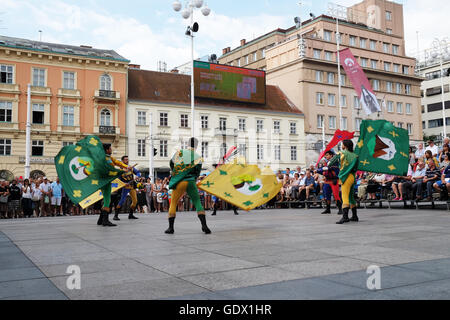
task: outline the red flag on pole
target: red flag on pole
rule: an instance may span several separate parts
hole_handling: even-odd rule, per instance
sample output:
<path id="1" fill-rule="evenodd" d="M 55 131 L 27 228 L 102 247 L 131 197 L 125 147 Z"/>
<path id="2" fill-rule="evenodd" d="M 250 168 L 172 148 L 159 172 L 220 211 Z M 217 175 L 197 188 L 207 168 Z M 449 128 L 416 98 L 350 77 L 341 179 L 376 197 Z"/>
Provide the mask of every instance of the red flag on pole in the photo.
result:
<path id="1" fill-rule="evenodd" d="M 346 140 L 354 138 L 354 132 L 350 132 L 346 131 L 336 130 L 335 134 L 330 142 L 322 152 L 320 153 L 319 158 L 316 164 L 316 168 L 317 167 L 321 159 L 323 158 L 327 151 L 331 150 L 333 148 L 340 142 L 344 140 Z"/>
<path id="2" fill-rule="evenodd" d="M 340 51 L 339 54 L 341 63 L 355 90 L 359 98 L 365 112 L 369 115 L 376 112 L 380 112 L 381 108 L 369 81 L 365 75 L 363 70 L 351 52 L 349 48 L 347 48 Z"/>

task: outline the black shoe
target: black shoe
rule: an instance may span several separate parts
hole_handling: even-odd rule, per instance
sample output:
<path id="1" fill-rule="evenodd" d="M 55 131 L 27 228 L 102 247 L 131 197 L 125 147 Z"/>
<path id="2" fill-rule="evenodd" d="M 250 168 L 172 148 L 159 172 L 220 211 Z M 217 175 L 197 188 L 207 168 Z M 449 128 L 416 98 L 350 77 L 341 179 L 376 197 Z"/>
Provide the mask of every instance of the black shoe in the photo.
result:
<path id="1" fill-rule="evenodd" d="M 134 211 L 135 210 L 130 209 L 130 210 L 129 214 L 128 219 L 133 220 L 137 220 L 138 218 L 133 215 Z"/>
<path id="2" fill-rule="evenodd" d="M 114 221 L 120 221 L 120 219 L 118 215 L 118 213 L 116 213 L 113 218 Z"/>
<path id="3" fill-rule="evenodd" d="M 216 215 L 216 211 L 215 211 L 210 215 L 215 216 Z"/>
<path id="4" fill-rule="evenodd" d="M 211 230 L 208 227 L 206 223 L 206 216 L 203 214 L 199 214 L 198 217 L 201 222 L 202 226 L 202 231 L 206 234 L 211 234 Z"/>
<path id="5" fill-rule="evenodd" d="M 103 223 L 103 210 L 99 215 L 98 222 L 97 220 L 97 225 L 101 226 Z"/>
<path id="6" fill-rule="evenodd" d="M 358 222 L 359 220 L 358 216 L 357 215 L 357 210 L 355 206 L 353 209 L 352 207 L 352 218 L 351 216 L 350 221 L 354 222 Z"/>
<path id="7" fill-rule="evenodd" d="M 348 217 L 349 208 L 348 207 L 343 209 L 343 216 L 341 220 L 335 223 L 338 224 L 342 224 L 350 222 L 350 221 Z"/>
<path id="8" fill-rule="evenodd" d="M 110 222 L 109 219 L 109 212 L 103 211 L 103 215 L 102 224 L 103 226 L 112 227 L 117 226 L 117 225 Z"/>
<path id="9" fill-rule="evenodd" d="M 239 214 L 235 208 L 234 213 L 235 215 L 239 215 Z"/>
<path id="10" fill-rule="evenodd" d="M 331 208 L 329 204 L 327 204 L 326 209 L 320 214 L 331 214 Z"/>
<path id="11" fill-rule="evenodd" d="M 340 215 L 344 214 L 343 213 L 342 208 L 342 202 L 340 201 L 336 201 L 336 206 L 337 204 L 338 210 L 339 210 L 337 214 Z"/>
<path id="12" fill-rule="evenodd" d="M 174 234 L 174 223 L 175 217 L 172 217 L 168 219 L 169 223 L 169 228 L 164 232 L 167 234 Z"/>

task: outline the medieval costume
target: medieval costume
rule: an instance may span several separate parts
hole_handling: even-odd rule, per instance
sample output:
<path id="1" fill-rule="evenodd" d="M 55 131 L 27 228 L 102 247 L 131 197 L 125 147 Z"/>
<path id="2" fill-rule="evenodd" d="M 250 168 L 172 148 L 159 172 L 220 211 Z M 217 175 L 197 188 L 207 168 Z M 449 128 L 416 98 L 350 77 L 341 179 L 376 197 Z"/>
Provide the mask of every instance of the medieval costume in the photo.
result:
<path id="1" fill-rule="evenodd" d="M 338 184 L 339 176 L 339 168 L 337 164 L 332 165 L 328 164 L 329 166 L 318 169 L 317 172 L 325 177 L 325 182 L 323 186 L 323 190 L 324 196 L 326 203 L 326 210 L 322 214 L 331 214 L 331 196 L 333 195 L 337 206 L 339 210 L 338 214 L 342 214 L 342 204 L 341 199 L 339 194 L 340 190 L 339 183 Z M 327 153 L 330 157 L 335 155 L 333 151 L 329 151 Z"/>
<path id="2" fill-rule="evenodd" d="M 120 208 L 124 205 L 128 195 L 129 194 L 131 198 L 132 202 L 129 213 L 129 219 L 138 219 L 133 214 L 138 203 L 137 199 L 136 186 L 135 177 L 133 176 L 141 177 L 140 171 L 135 168 L 131 168 L 133 169 L 123 174 L 119 179 L 127 185 L 122 189 L 121 197 L 115 211 L 115 216 L 113 220 L 119 221 L 118 215 Z"/>

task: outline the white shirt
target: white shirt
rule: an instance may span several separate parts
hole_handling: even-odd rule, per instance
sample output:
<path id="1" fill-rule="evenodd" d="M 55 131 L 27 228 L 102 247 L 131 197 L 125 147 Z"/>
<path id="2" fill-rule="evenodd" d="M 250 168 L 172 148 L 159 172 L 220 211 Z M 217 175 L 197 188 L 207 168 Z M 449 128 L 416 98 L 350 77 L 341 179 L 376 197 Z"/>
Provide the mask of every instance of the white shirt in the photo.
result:
<path id="1" fill-rule="evenodd" d="M 415 157 L 418 159 L 424 157 L 425 150 L 423 148 L 421 149 L 417 149 L 415 153 Z"/>
<path id="2" fill-rule="evenodd" d="M 32 192 L 32 196 L 36 198 L 39 198 L 40 199 L 42 195 L 42 193 L 40 189 L 41 188 L 37 188 L 35 187 L 31 190 L 33 190 Z"/>
<path id="3" fill-rule="evenodd" d="M 431 151 L 433 156 L 434 156 L 438 155 L 439 151 L 439 149 L 437 145 L 432 146 L 434 147 L 428 146 L 425 150 L 425 151 L 429 150 Z"/>
<path id="4" fill-rule="evenodd" d="M 26 187 L 26 190 L 22 193 L 22 197 L 27 199 L 31 199 L 32 195 L 31 187 L 30 186 Z"/>
<path id="5" fill-rule="evenodd" d="M 46 183 L 41 183 L 40 188 L 41 192 L 49 192 L 51 190 L 51 186 L 50 183 L 44 184 Z"/>

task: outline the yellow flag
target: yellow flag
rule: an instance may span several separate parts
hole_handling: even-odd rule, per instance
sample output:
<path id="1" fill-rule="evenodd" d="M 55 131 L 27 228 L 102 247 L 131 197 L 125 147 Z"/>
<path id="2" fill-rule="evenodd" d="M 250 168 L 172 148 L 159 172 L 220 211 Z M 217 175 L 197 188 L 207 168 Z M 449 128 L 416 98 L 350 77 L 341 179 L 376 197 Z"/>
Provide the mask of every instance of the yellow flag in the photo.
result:
<path id="1" fill-rule="evenodd" d="M 79 204 L 83 210 L 84 209 L 94 204 L 102 199 L 103 199 L 103 197 L 101 193 L 101 190 L 97 190 L 97 191 L 88 197 L 81 201 L 80 200 Z M 125 186 L 126 184 L 120 180 L 119 179 L 115 179 L 115 180 L 111 182 L 112 188 L 112 193 L 113 193 L 119 190 Z"/>
<path id="2" fill-rule="evenodd" d="M 206 178 L 199 182 L 198 188 L 242 209 L 248 211 L 269 201 L 278 194 L 282 186 L 278 181 L 275 175 L 271 170 L 264 169 L 262 173 L 257 165 L 248 165 L 244 163 L 236 163 L 226 164 L 219 167 Z"/>

